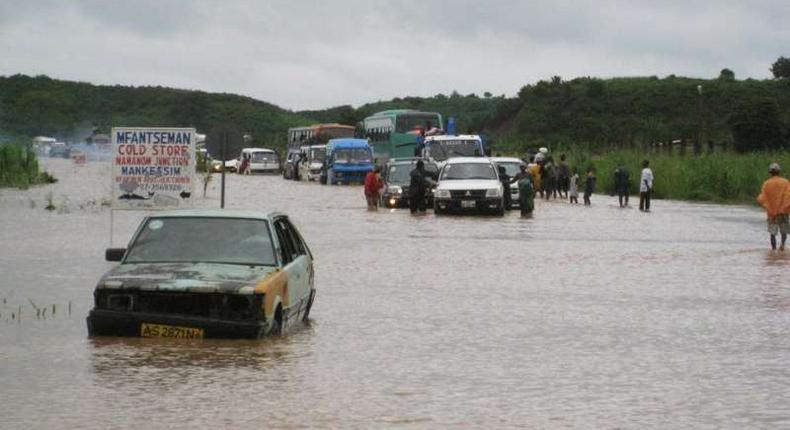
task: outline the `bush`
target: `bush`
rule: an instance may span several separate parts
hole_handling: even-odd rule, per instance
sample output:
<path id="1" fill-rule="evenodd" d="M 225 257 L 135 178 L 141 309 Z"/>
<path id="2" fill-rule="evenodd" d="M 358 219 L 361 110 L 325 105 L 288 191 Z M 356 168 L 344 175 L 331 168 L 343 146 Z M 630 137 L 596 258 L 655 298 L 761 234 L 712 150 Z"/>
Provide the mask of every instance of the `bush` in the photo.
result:
<path id="1" fill-rule="evenodd" d="M 37 157 L 34 152 L 24 144 L 8 144 L 0 145 L 0 186 L 22 187 L 42 183 L 51 183 L 57 181 L 49 173 L 40 173 Z"/>

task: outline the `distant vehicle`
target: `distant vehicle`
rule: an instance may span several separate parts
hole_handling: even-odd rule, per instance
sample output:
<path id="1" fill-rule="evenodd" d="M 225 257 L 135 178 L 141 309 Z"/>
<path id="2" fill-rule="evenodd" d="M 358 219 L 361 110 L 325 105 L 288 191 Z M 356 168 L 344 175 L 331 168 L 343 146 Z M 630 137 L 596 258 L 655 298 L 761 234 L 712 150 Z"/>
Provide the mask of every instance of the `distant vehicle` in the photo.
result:
<path id="1" fill-rule="evenodd" d="M 71 154 L 71 147 L 63 142 L 55 142 L 50 145 L 49 156 L 52 157 L 66 158 L 70 158 Z"/>
<path id="2" fill-rule="evenodd" d="M 429 136 L 425 138 L 424 148 L 422 154 L 423 158 L 432 162 L 441 168 L 450 159 L 456 157 L 484 157 L 483 143 L 479 135 L 441 135 L 439 136 Z"/>
<path id="3" fill-rule="evenodd" d="M 280 163 L 277 155 L 274 150 L 263 148 L 244 148 L 236 163 L 237 172 L 240 168 L 245 156 L 249 157 L 249 164 L 246 169 L 251 173 L 259 172 L 262 173 L 279 173 L 280 169 Z M 248 173 L 246 171 L 242 173 Z"/>
<path id="4" fill-rule="evenodd" d="M 328 123 L 326 124 L 318 124 L 302 127 L 296 127 L 288 129 L 288 141 L 286 154 L 283 169 L 283 179 L 294 179 L 296 162 L 299 158 L 305 147 L 326 144 L 329 140 L 337 138 L 353 138 L 355 133 L 355 127 L 336 123 Z"/>
<path id="5" fill-rule="evenodd" d="M 440 171 L 439 180 L 434 196 L 434 207 L 436 215 L 454 211 L 466 211 L 473 210 L 481 212 L 491 212 L 500 216 L 504 215 L 503 187 L 500 182 L 496 167 L 488 158 L 478 157 L 459 157 L 449 159 Z"/>
<path id="6" fill-rule="evenodd" d="M 409 203 L 410 190 L 409 188 L 411 180 L 410 174 L 419 158 L 398 158 L 390 159 L 382 170 L 382 178 L 385 184 L 381 198 L 381 205 L 388 208 L 407 207 Z M 435 164 L 425 161 L 424 166 L 425 170 L 438 176 L 438 169 Z M 432 206 L 434 189 L 430 188 L 427 192 L 425 197 L 427 202 L 425 206 Z"/>
<path id="7" fill-rule="evenodd" d="M 338 183 L 347 183 L 357 182 L 362 183 L 367 173 L 374 169 L 372 150 L 366 139 L 346 138 L 330 140 L 326 147 L 326 160 L 323 165 L 323 169 L 321 177 L 321 183 L 332 185 Z"/>
<path id="8" fill-rule="evenodd" d="M 370 140 L 374 155 L 378 165 L 383 165 L 391 158 L 414 157 L 420 131 L 430 134 L 439 132 L 443 125 L 441 113 L 433 112 L 423 112 L 415 110 L 400 109 L 378 112 L 364 119 L 359 125 L 361 134 Z"/>
<path id="9" fill-rule="evenodd" d="M 87 318 L 89 336 L 127 336 L 181 338 L 256 338 L 281 333 L 299 320 L 307 320 L 315 295 L 312 255 L 301 235 L 285 215 L 277 212 L 238 212 L 226 210 L 184 210 L 158 213 L 144 218 L 127 248 L 107 249 L 106 260 L 121 262 L 102 277 L 94 291 L 94 306 Z"/>
<path id="10" fill-rule="evenodd" d="M 521 171 L 521 166 L 527 166 L 521 159 L 513 157 L 491 157 L 490 159 L 497 167 L 500 166 L 504 167 L 507 174 L 512 178 L 519 174 Z M 519 196 L 518 183 L 515 182 L 510 185 L 511 201 L 512 207 L 519 207 Z"/>
<path id="11" fill-rule="evenodd" d="M 320 179 L 321 173 L 326 156 L 326 145 L 312 145 L 302 147 L 302 154 L 305 156 L 299 165 L 300 178 L 303 180 L 312 181 L 317 181 Z"/>
<path id="12" fill-rule="evenodd" d="M 222 172 L 224 166 L 226 172 L 236 172 L 236 164 L 238 160 L 234 159 L 223 162 L 222 160 L 212 160 L 210 164 L 211 172 L 218 173 Z"/>

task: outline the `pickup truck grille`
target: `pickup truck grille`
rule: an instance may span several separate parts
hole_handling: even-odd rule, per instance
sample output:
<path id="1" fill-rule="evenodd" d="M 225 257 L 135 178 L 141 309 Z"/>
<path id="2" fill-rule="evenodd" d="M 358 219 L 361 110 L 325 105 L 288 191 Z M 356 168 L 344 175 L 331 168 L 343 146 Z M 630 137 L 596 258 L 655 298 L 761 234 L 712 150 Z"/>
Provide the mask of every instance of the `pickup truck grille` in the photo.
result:
<path id="1" fill-rule="evenodd" d="M 486 190 L 451 190 L 450 192 L 451 198 L 456 199 L 480 199 L 485 198 Z"/>

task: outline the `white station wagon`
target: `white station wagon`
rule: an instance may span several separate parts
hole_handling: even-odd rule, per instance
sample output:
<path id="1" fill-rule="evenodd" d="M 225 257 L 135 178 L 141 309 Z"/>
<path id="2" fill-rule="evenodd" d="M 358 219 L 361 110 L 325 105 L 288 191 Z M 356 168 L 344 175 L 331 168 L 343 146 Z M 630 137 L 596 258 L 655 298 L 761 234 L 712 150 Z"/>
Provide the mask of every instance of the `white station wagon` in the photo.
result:
<path id="1" fill-rule="evenodd" d="M 271 334 L 279 334 L 296 322 L 307 320 L 315 295 L 312 255 L 304 240 L 286 215 L 275 212 L 260 213 L 224 210 L 180 210 L 148 216 L 142 221 L 127 248 L 107 249 L 106 260 L 121 262 L 102 277 L 94 291 L 94 307 L 87 318 L 88 335 L 130 336 L 182 338 L 258 338 Z"/>

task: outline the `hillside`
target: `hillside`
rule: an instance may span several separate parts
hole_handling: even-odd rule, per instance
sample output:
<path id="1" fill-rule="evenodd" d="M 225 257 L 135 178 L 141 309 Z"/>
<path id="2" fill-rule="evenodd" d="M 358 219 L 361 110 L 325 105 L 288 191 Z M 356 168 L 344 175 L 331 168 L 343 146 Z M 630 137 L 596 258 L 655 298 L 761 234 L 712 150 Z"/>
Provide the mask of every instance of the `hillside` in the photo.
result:
<path id="1" fill-rule="evenodd" d="M 208 149 L 216 154 L 217 142 L 212 137 L 221 129 L 235 131 L 234 135 L 251 134 L 254 145 L 269 145 L 284 144 L 286 128 L 293 126 L 310 124 L 310 120 L 268 103 L 243 96 L 158 87 L 106 86 L 52 79 L 45 76 L 32 77 L 21 75 L 0 78 L 0 133 L 13 136 L 49 135 L 66 140 L 82 140 L 96 127 L 105 132 L 115 125 L 154 126 L 189 126 L 209 135 Z M 238 138 L 231 142 L 229 153 L 237 153 L 242 144 Z"/>
<path id="2" fill-rule="evenodd" d="M 113 125 L 193 126 L 212 137 L 221 128 L 233 131 L 237 137 L 246 132 L 253 137 L 252 145 L 283 147 L 287 127 L 318 122 L 335 122 L 354 124 L 373 112 L 399 107 L 441 112 L 445 118 L 456 117 L 459 132 L 481 132 L 490 135 L 496 151 L 517 152 L 540 146 L 559 147 L 583 147 L 598 151 L 614 147 L 638 147 L 645 144 L 683 139 L 696 140 L 699 132 L 704 144 L 712 142 L 745 151 L 790 147 L 790 79 L 737 81 L 731 74 L 722 73 L 718 79 L 694 79 L 671 76 L 665 78 L 649 77 L 601 79 L 581 78 L 565 81 L 558 77 L 521 88 L 517 97 L 464 95 L 454 92 L 449 96 L 441 94 L 431 97 L 406 97 L 366 104 L 359 107 L 341 106 L 320 110 L 293 112 L 248 97 L 159 87 L 99 86 L 91 84 L 20 75 L 0 78 L 0 134 L 15 136 L 49 135 L 76 140 L 85 138 L 95 126 L 105 133 Z M 229 152 L 234 153 L 242 144 L 238 138 L 231 142 Z M 216 139 L 209 139 L 209 149 L 216 155 Z"/>

